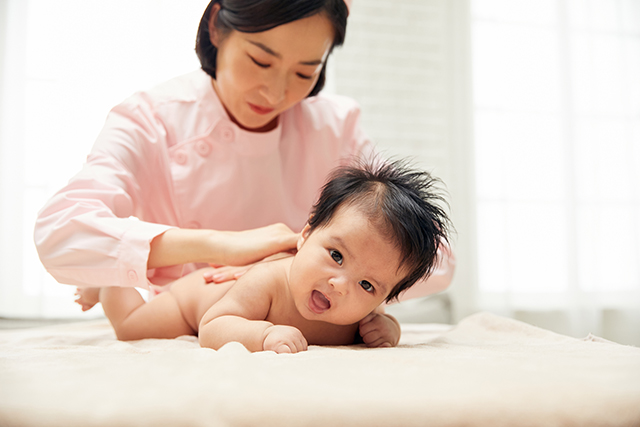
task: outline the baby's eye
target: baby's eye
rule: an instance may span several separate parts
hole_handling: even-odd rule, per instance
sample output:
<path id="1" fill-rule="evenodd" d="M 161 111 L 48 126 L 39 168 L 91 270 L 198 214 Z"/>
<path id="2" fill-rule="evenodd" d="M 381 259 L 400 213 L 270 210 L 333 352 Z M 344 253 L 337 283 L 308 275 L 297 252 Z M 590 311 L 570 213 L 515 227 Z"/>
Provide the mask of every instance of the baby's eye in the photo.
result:
<path id="1" fill-rule="evenodd" d="M 358 282 L 365 291 L 369 292 L 373 292 L 374 290 L 374 288 L 372 284 L 365 280 L 363 280 Z"/>
<path id="2" fill-rule="evenodd" d="M 343 261 L 343 257 L 341 253 L 335 250 L 330 250 L 330 255 L 335 262 L 340 265 L 342 265 Z"/>

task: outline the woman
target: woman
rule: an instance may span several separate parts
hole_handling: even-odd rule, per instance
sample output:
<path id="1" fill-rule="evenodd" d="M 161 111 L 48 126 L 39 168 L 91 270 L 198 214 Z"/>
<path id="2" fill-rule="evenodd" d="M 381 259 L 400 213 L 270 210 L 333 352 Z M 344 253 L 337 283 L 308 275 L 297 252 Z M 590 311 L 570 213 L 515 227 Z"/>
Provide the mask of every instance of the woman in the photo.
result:
<path id="1" fill-rule="evenodd" d="M 344 0 L 214 0 L 209 4 L 200 23 L 195 47 L 203 69 L 177 78 L 148 91 L 135 94 L 111 111 L 83 169 L 43 207 L 36 222 L 35 241 L 42 263 L 58 281 L 82 287 L 164 285 L 192 271 L 199 264 L 244 265 L 294 247 L 297 236 L 290 230 L 299 231 L 305 224 L 308 213 L 329 170 L 353 156 L 370 156 L 375 148 L 359 127 L 359 109 L 353 101 L 343 97 L 318 95 L 324 84 L 327 59 L 333 48 L 344 42 L 348 9 Z M 450 283 L 454 257 L 446 258 L 442 270 L 420 288 L 423 295 L 441 290 Z M 239 270 L 221 269 L 210 279 L 219 282 L 233 278 Z"/>

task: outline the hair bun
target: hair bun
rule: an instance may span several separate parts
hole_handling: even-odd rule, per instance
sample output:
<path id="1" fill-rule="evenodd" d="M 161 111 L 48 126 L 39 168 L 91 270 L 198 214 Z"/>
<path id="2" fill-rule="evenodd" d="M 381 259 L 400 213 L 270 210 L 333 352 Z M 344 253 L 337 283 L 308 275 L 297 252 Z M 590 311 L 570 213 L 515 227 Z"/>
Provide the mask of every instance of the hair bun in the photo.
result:
<path id="1" fill-rule="evenodd" d="M 353 0 L 344 0 L 345 5 L 346 4 L 348 11 L 349 14 L 351 6 Z"/>

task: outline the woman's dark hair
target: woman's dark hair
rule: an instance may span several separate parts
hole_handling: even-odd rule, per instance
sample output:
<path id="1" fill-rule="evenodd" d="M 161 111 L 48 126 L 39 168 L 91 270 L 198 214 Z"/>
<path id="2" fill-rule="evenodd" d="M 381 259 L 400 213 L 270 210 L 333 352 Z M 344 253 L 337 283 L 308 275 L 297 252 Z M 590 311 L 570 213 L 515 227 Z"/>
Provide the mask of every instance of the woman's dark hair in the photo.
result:
<path id="1" fill-rule="evenodd" d="M 216 3 L 220 5 L 220 10 L 217 15 L 215 25 L 223 34 L 233 30 L 248 33 L 262 32 L 281 25 L 321 13 L 325 14 L 332 24 L 334 29 L 334 40 L 331 48 L 342 45 L 345 39 L 348 10 L 344 0 L 214 0 L 209 3 L 200 21 L 196 42 L 196 52 L 200 61 L 202 69 L 213 78 L 216 79 L 216 66 L 217 48 L 211 43 L 209 24 L 212 9 Z M 317 95 L 324 86 L 326 75 L 326 60 L 317 82 L 308 96 Z"/>
<path id="2" fill-rule="evenodd" d="M 410 168 L 405 160 L 386 162 L 362 162 L 358 165 L 336 168 L 329 177 L 329 181 L 324 185 L 318 200 L 312 209 L 309 221 L 309 234 L 318 228 L 329 224 L 339 207 L 346 206 L 355 206 L 368 218 L 372 224 L 393 242 L 400 251 L 401 257 L 400 268 L 405 267 L 408 273 L 391 291 L 385 300 L 388 302 L 398 298 L 399 294 L 410 287 L 419 279 L 428 277 L 437 266 L 438 258 L 437 252 L 441 244 L 448 243 L 450 220 L 441 206 L 447 204 L 435 187 L 441 182 L 426 172 Z"/>

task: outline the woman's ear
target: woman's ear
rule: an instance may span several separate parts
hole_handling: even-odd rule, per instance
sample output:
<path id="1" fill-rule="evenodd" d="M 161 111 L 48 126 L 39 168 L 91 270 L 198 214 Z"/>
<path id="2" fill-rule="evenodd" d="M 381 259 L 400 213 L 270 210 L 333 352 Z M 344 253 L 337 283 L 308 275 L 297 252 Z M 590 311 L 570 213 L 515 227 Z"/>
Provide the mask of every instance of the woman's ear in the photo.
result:
<path id="1" fill-rule="evenodd" d="M 300 250 L 304 242 L 305 242 L 309 235 L 311 231 L 310 229 L 310 225 L 307 223 L 301 232 L 297 243 L 297 250 Z"/>
<path id="2" fill-rule="evenodd" d="M 219 40 L 218 30 L 215 25 L 217 17 L 217 15 L 221 8 L 220 4 L 216 2 L 211 9 L 208 23 L 209 37 L 212 45 L 218 48 Z"/>

